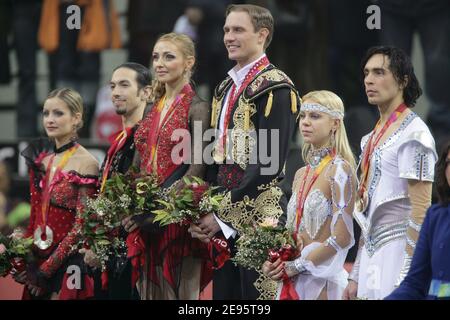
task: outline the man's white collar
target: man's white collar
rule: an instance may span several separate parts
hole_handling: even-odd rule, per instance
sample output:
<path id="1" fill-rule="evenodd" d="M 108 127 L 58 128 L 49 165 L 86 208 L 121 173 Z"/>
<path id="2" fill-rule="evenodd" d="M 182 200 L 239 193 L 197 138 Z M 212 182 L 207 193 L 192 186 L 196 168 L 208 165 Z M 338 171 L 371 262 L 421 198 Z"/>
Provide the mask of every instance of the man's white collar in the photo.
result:
<path id="1" fill-rule="evenodd" d="M 244 81 L 245 77 L 249 71 L 255 64 L 257 62 L 261 59 L 267 55 L 264 52 L 260 57 L 241 68 L 240 70 L 236 71 L 236 67 L 235 67 L 228 72 L 228 74 L 232 79 L 234 83 L 237 87 L 240 87 Z"/>

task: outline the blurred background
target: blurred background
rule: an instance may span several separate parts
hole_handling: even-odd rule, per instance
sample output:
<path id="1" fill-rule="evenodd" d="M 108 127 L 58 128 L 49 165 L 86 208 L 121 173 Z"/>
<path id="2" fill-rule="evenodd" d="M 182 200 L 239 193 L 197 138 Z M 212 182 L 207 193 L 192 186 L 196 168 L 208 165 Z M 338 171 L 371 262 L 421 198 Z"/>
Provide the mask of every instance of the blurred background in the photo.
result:
<path id="1" fill-rule="evenodd" d="M 270 8 L 275 20 L 275 31 L 273 40 L 267 52 L 269 59 L 291 77 L 301 95 L 313 90 L 329 89 L 335 92 L 343 99 L 346 109 L 345 121 L 351 144 L 356 156 L 360 154 L 359 145 L 360 138 L 372 129 L 378 116 L 377 109 L 367 103 L 362 83 L 360 62 L 368 47 L 379 44 L 400 46 L 411 55 L 416 73 L 424 91 L 414 110 L 430 127 L 439 146 L 450 137 L 450 1 L 446 0 L 338 0 L 271 0 L 249 1 L 202 0 L 0 0 L 0 232 L 9 233 L 14 226 L 25 225 L 28 211 L 28 178 L 24 161 L 18 155 L 29 139 L 45 135 L 41 123 L 41 110 L 44 99 L 51 90 L 58 87 L 69 86 L 79 91 L 84 99 L 86 111 L 84 128 L 80 134 L 81 142 L 102 161 L 110 135 L 120 129 L 121 123 L 111 104 L 108 82 L 114 67 L 128 60 L 148 66 L 153 46 L 159 35 L 173 31 L 187 34 L 196 42 L 197 64 L 193 80 L 200 96 L 209 102 L 212 91 L 233 65 L 227 58 L 222 39 L 225 8 L 231 3 L 254 3 Z M 300 153 L 301 141 L 298 134 L 292 142 L 286 172 L 286 185 L 290 186 L 296 169 L 303 164 Z M 367 26 L 367 21 L 374 11 L 366 12 L 371 4 L 380 7 L 380 28 L 371 30 Z M 354 254 L 353 249 L 348 257 L 351 262 Z"/>

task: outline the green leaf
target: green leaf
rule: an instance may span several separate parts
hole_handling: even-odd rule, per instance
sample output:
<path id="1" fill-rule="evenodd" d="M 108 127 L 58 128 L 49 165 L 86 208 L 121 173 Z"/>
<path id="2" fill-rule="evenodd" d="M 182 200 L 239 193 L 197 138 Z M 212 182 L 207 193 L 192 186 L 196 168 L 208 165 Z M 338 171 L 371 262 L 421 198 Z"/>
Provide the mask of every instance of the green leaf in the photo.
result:
<path id="1" fill-rule="evenodd" d="M 159 199 L 156 200 L 156 201 L 161 204 L 162 204 L 167 207 L 171 206 L 170 205 L 169 203 L 163 200 Z"/>
<path id="2" fill-rule="evenodd" d="M 192 195 L 189 195 L 188 194 L 184 195 L 181 199 L 181 201 L 188 202 L 192 202 L 193 200 L 193 199 Z"/>
<path id="3" fill-rule="evenodd" d="M 95 230 L 95 234 L 98 235 L 102 235 L 106 233 L 106 230 L 103 228 L 99 228 Z"/>
<path id="4" fill-rule="evenodd" d="M 205 184 L 205 181 L 200 178 L 196 176 L 192 176 L 193 180 L 198 184 L 201 185 Z"/>
<path id="5" fill-rule="evenodd" d="M 99 225 L 99 222 L 95 221 L 91 221 L 86 224 L 91 228 L 93 228 Z"/>
<path id="6" fill-rule="evenodd" d="M 211 198 L 209 199 L 210 203 L 214 206 L 218 206 L 216 207 L 220 206 L 220 204 L 215 198 Z"/>
<path id="7" fill-rule="evenodd" d="M 161 221 L 167 218 L 168 215 L 160 214 L 161 215 L 156 215 L 153 221 L 156 222 Z"/>
<path id="8" fill-rule="evenodd" d="M 96 246 L 97 245 L 106 246 L 111 244 L 112 243 L 108 240 L 99 240 L 95 241 Z"/>
<path id="9" fill-rule="evenodd" d="M 186 176 L 182 176 L 184 177 L 182 178 L 184 183 L 187 185 L 190 185 L 191 183 L 190 179 Z"/>

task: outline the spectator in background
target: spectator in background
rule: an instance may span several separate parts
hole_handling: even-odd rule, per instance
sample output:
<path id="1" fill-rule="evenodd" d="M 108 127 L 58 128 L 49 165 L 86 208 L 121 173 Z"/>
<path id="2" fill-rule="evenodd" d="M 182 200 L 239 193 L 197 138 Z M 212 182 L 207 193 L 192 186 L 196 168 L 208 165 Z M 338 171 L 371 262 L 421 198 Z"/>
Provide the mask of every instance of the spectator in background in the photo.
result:
<path id="1" fill-rule="evenodd" d="M 427 122 L 434 136 L 438 150 L 450 137 L 449 130 L 450 126 L 450 91 L 447 86 L 450 80 L 450 2 L 446 0 L 402 0 L 392 1 L 380 0 L 379 4 L 382 11 L 380 41 L 385 45 L 393 45 L 401 48 L 411 56 L 413 35 L 417 31 L 420 37 L 425 63 L 425 91 L 430 102 L 430 109 L 428 115 Z"/>
<path id="2" fill-rule="evenodd" d="M 10 31 L 11 27 L 11 23 L 12 5 L 11 1 L 2 1 L 0 4 L 0 64 L 2 67 L 0 71 L 0 84 L 8 84 L 11 79 L 11 75 L 9 53 L 9 43 L 8 38 Z"/>
<path id="3" fill-rule="evenodd" d="M 24 230 L 28 224 L 28 219 L 30 215 L 30 207 L 29 203 L 21 201 L 20 202 L 14 199 L 11 199 L 9 193 L 11 185 L 11 178 L 10 178 L 8 165 L 4 161 L 0 161 L 0 233 L 7 235 L 11 234 L 14 228 L 21 228 L 24 232 Z"/>
<path id="4" fill-rule="evenodd" d="M 371 0 L 355 1 L 348 0 L 337 1 L 329 1 L 327 10 L 329 18 L 328 27 L 329 50 L 328 51 L 328 59 L 330 86 L 336 92 L 338 92 L 346 104 L 347 108 L 346 124 L 349 130 L 349 140 L 353 151 L 358 155 L 360 147 L 359 146 L 362 136 L 368 133 L 369 128 L 374 126 L 378 116 L 376 110 L 367 104 L 367 99 L 361 87 L 361 81 L 360 65 L 354 61 L 359 61 L 360 57 L 364 55 L 368 48 L 378 44 L 379 32 L 377 29 L 371 30 L 366 27 L 366 21 L 368 17 L 366 13 L 367 7 L 371 5 Z"/>
<path id="5" fill-rule="evenodd" d="M 7 226 L 6 212 L 7 208 L 7 199 L 6 201 L 7 190 L 9 186 L 9 176 L 4 162 L 0 162 L 0 233 L 5 234 L 5 235 L 10 233 L 6 232 Z"/>
<path id="6" fill-rule="evenodd" d="M 312 19 L 311 5 L 305 0 L 300 1 L 296 0 L 267 0 L 265 1 L 256 1 L 262 3 L 267 2 L 267 7 L 273 14 L 275 23 L 276 35 L 273 40 L 273 44 L 269 48 L 268 53 L 272 58 L 273 63 L 278 66 L 283 70 L 286 70 L 287 74 L 292 80 L 297 87 L 303 90 L 305 85 L 302 76 L 306 75 L 306 67 L 308 51 L 306 50 L 307 46 L 308 32 L 315 32 L 307 27 L 315 22 L 313 17 Z"/>
<path id="7" fill-rule="evenodd" d="M 40 13 L 42 4 L 41 0 L 16 0 L 12 1 L 12 22 L 13 44 L 16 54 L 19 70 L 18 74 L 19 82 L 17 96 L 17 102 L 16 125 L 18 138 L 29 138 L 38 136 L 38 115 L 39 111 L 36 99 L 36 75 L 37 69 L 36 60 L 36 56 L 38 48 L 37 36 L 37 32 L 40 20 Z"/>
<path id="8" fill-rule="evenodd" d="M 85 124 L 79 135 L 84 138 L 89 137 L 90 125 L 94 111 L 100 75 L 100 51 L 109 48 L 121 48 L 121 43 L 118 20 L 113 0 L 68 0 L 62 1 L 44 0 L 39 29 L 39 45 L 50 54 L 50 66 L 53 79 L 53 87 L 70 87 L 79 92 L 83 98 L 85 106 Z M 81 29 L 69 29 L 67 8 L 72 5 L 78 5 L 81 10 Z"/>
<path id="9" fill-rule="evenodd" d="M 339 93 L 349 109 L 363 105 L 367 105 L 367 99 L 364 93 L 361 89 L 361 76 L 359 64 L 354 62 L 360 60 L 360 57 L 364 55 L 368 48 L 378 43 L 378 29 L 371 30 L 366 27 L 366 20 L 368 16 L 366 12 L 367 7 L 371 5 L 371 0 L 356 1 L 346 0 L 342 0 L 338 2 L 329 0 L 327 9 L 329 18 L 328 29 L 328 34 L 329 46 L 328 55 L 330 82 L 331 87 Z M 373 109 L 369 105 L 367 108 Z"/>
<path id="10" fill-rule="evenodd" d="M 184 12 L 186 0 L 129 0 L 127 15 L 127 28 L 129 33 L 128 54 L 128 61 L 138 63 L 148 67 L 150 64 L 150 59 L 153 47 L 158 37 L 162 34 L 172 31 L 176 21 Z"/>
<path id="11" fill-rule="evenodd" d="M 194 80 L 199 86 L 199 95 L 208 101 L 212 96 L 212 92 L 215 86 L 220 83 L 228 70 L 233 66 L 227 58 L 227 54 L 223 44 L 223 19 L 226 8 L 233 1 L 227 0 L 189 0 L 185 11 L 185 15 L 190 24 L 196 27 L 196 34 L 197 38 L 195 39 L 198 58 L 197 72 L 194 76 Z"/>

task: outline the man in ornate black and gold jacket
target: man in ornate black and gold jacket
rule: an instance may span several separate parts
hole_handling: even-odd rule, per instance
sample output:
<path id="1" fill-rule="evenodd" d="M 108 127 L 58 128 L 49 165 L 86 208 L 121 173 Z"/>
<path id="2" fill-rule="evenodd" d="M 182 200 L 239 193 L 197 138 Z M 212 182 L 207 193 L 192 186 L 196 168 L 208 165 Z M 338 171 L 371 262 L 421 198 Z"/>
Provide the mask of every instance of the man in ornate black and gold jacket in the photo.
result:
<path id="1" fill-rule="evenodd" d="M 216 88 L 213 101 L 211 125 L 217 130 L 215 145 L 212 153 L 217 171 L 214 175 L 214 182 L 228 190 L 218 213 L 205 215 L 196 225 L 191 225 L 190 231 L 193 237 L 208 241 L 218 232 L 222 232 L 233 250 L 233 244 L 246 224 L 263 221 L 267 218 L 278 220 L 286 209 L 286 197 L 278 185 L 280 181 L 287 156 L 289 145 L 295 130 L 296 122 L 297 106 L 300 100 L 291 80 L 281 71 L 270 63 L 264 52 L 271 40 L 273 32 L 273 17 L 267 9 L 252 5 L 232 5 L 227 8 L 224 30 L 224 41 L 230 59 L 236 61 L 236 66 L 229 72 L 229 76 Z M 269 299 L 275 297 L 276 283 L 257 272 L 234 266 L 230 260 L 220 269 L 215 271 L 213 283 L 213 299 Z"/>

